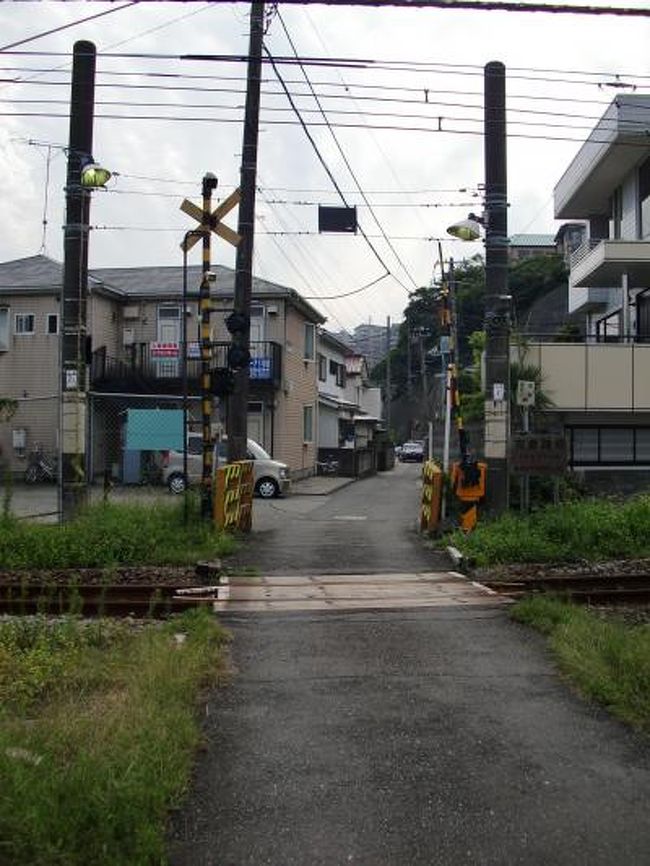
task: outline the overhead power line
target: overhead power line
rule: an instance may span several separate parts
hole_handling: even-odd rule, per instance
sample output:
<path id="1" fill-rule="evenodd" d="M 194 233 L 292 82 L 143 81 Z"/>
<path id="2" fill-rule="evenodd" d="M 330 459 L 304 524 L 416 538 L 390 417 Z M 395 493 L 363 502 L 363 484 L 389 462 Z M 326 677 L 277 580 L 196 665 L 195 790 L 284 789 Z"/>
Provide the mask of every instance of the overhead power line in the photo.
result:
<path id="1" fill-rule="evenodd" d="M 134 0 L 121 6 L 113 7 L 98 13 L 84 17 L 33 35 L 6 45 L 0 48 L 0 52 L 7 53 L 9 50 L 36 40 L 79 25 L 87 22 L 122 10 L 137 5 L 137 0 Z"/>
<path id="2" fill-rule="evenodd" d="M 323 107 L 313 87 L 305 69 L 301 63 L 301 70 L 313 96 L 319 111 L 325 121 L 342 159 L 375 223 L 384 237 L 392 253 L 402 269 L 415 288 L 419 285 L 416 282 L 400 256 L 392 245 L 366 196 L 341 144 L 332 127 Z M 287 39 L 297 59 L 298 53 L 281 14 L 278 11 L 278 17 Z"/>

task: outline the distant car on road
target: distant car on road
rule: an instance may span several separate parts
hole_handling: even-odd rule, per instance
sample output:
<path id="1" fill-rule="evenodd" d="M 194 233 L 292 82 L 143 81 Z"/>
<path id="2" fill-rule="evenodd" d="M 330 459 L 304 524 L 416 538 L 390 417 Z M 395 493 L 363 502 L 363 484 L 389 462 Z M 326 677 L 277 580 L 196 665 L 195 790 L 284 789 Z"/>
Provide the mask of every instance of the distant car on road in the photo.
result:
<path id="1" fill-rule="evenodd" d="M 272 459 L 268 453 L 254 440 L 247 439 L 247 459 L 253 460 L 255 491 L 261 498 L 272 498 L 288 492 L 290 487 L 289 471 L 286 465 Z M 162 478 L 171 493 L 182 493 L 187 485 L 183 470 L 183 451 L 170 450 L 164 453 L 163 459 Z M 202 434 L 188 433 L 188 472 L 190 484 L 200 481 L 202 470 Z M 223 465 L 227 459 L 227 443 L 224 437 L 215 452 L 219 465 Z"/>
<path id="2" fill-rule="evenodd" d="M 423 463 L 425 456 L 425 452 L 423 443 L 416 441 L 409 441 L 402 444 L 399 456 L 400 462 L 412 462 Z"/>

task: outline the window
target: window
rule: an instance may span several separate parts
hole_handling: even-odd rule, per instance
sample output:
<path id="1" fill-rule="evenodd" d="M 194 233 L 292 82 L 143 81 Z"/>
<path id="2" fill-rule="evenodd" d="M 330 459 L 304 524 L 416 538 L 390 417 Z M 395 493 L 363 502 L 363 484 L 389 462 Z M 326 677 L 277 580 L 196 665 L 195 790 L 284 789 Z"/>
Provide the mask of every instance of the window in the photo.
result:
<path id="1" fill-rule="evenodd" d="M 610 200 L 610 210 L 609 237 L 612 239 L 621 239 L 621 227 L 623 212 L 623 207 L 622 188 L 618 186 Z"/>
<path id="2" fill-rule="evenodd" d="M 650 428 L 632 427 L 577 427 L 571 429 L 571 463 L 576 466 L 619 465 L 650 465 Z"/>
<path id="3" fill-rule="evenodd" d="M 15 326 L 14 333 L 17 335 L 30 335 L 34 333 L 34 326 L 35 318 L 34 314 L 28 313 L 30 314 L 16 314 L 15 319 Z"/>
<path id="4" fill-rule="evenodd" d="M 9 349 L 10 329 L 9 323 L 10 321 L 10 313 L 9 308 L 3 306 L 0 310 L 0 351 L 6 351 Z"/>
<path id="5" fill-rule="evenodd" d="M 57 335 L 59 332 L 59 314 L 48 314 L 47 316 L 46 333 L 49 335 Z"/>
<path id="6" fill-rule="evenodd" d="M 308 405 L 303 407 L 303 440 L 305 443 L 313 441 L 313 405 Z"/>
<path id="7" fill-rule="evenodd" d="M 181 319 L 181 308 L 178 306 L 170 306 L 168 307 L 158 307 L 158 319 Z"/>
<path id="8" fill-rule="evenodd" d="M 324 355 L 320 354 L 318 356 L 318 378 L 320 382 L 325 382 L 327 378 L 327 359 Z"/>
<path id="9" fill-rule="evenodd" d="M 305 335 L 304 360 L 315 360 L 315 325 L 310 323 L 305 323 Z"/>
<path id="10" fill-rule="evenodd" d="M 642 240 L 650 239 L 650 159 L 647 159 L 641 166 L 639 170 L 639 198 L 640 220 L 640 236 Z"/>
<path id="11" fill-rule="evenodd" d="M 346 369 L 344 365 L 337 365 L 336 378 L 336 382 L 337 386 L 341 387 L 345 387 L 346 381 Z"/>

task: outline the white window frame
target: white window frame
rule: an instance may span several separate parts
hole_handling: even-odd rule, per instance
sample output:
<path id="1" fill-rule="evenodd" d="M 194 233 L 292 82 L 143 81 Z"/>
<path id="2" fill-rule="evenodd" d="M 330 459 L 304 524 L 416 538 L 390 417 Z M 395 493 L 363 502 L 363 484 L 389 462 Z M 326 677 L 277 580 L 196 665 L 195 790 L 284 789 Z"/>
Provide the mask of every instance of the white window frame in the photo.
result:
<path id="1" fill-rule="evenodd" d="M 0 351 L 8 351 L 10 347 L 10 306 L 0 306 Z"/>
<path id="2" fill-rule="evenodd" d="M 53 336 L 59 334 L 59 313 L 48 313 L 46 316 L 46 327 L 45 331 L 46 335 Z M 55 318 L 56 326 L 54 331 L 50 331 L 50 319 Z"/>
<path id="3" fill-rule="evenodd" d="M 304 329 L 304 348 L 303 357 L 305 361 L 315 361 L 316 355 L 316 326 L 312 323 L 305 322 Z M 310 347 L 310 352 L 307 351 Z"/>
<path id="4" fill-rule="evenodd" d="M 303 405 L 303 442 L 306 444 L 311 444 L 314 440 L 314 408 L 313 404 Z"/>
<path id="5" fill-rule="evenodd" d="M 14 322 L 14 334 L 17 336 L 32 336 L 35 332 L 35 322 L 36 318 L 34 313 L 15 313 Z M 32 321 L 31 323 L 32 327 L 31 330 L 27 330 L 19 329 L 18 324 L 19 320 L 24 320 L 28 318 L 30 316 Z"/>

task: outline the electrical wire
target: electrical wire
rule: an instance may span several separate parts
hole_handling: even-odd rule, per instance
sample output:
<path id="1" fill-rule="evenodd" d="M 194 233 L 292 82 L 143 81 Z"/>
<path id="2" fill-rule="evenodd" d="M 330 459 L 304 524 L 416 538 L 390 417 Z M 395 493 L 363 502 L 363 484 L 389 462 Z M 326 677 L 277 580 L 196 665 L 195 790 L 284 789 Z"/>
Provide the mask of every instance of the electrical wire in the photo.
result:
<path id="1" fill-rule="evenodd" d="M 333 129 L 303 65 L 301 63 L 300 68 L 322 116 L 335 143 L 341 157 L 375 223 L 384 237 L 389 248 L 402 269 L 415 288 L 419 286 L 390 241 L 366 196 L 356 175 Z M 280 12 L 278 11 L 277 15 L 286 37 L 297 60 L 299 55 Z"/>
<path id="2" fill-rule="evenodd" d="M 463 129 L 451 127 L 401 126 L 394 124 L 372 124 L 335 122 L 328 124 L 324 122 L 314 121 L 309 124 L 310 128 L 331 126 L 340 129 L 353 129 L 385 131 L 394 131 L 408 133 L 445 134 L 483 136 L 484 130 Z M 204 123 L 238 124 L 242 122 L 239 118 L 232 118 L 197 116 L 181 117 L 173 115 L 127 115 L 106 113 L 94 115 L 96 120 L 157 121 L 177 123 Z M 578 137 L 509 132 L 508 138 L 525 140 L 585 143 L 585 137 Z M 616 142 L 609 138 L 600 139 L 590 136 L 588 139 L 591 144 L 607 144 L 614 147 L 647 148 L 647 137 L 638 134 L 639 141 L 627 140 L 623 142 Z M 14 112 L 0 112 L 1 117 L 30 117 L 67 119 L 69 115 L 49 112 Z M 306 129 L 306 125 L 299 121 L 266 119 L 262 122 L 268 126 L 300 126 Z M 446 121 L 459 120 L 455 118 L 440 118 Z M 531 124 L 536 127 L 544 124 Z M 473 120 L 465 122 L 478 122 Z"/>
<path id="3" fill-rule="evenodd" d="M 0 47 L 0 53 L 8 53 L 9 50 L 36 40 L 68 29 L 115 12 L 137 5 L 137 0 L 133 2 L 129 2 L 121 6 L 110 8 L 101 12 L 75 20 L 59 26 L 39 33 Z"/>

